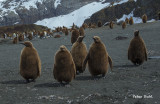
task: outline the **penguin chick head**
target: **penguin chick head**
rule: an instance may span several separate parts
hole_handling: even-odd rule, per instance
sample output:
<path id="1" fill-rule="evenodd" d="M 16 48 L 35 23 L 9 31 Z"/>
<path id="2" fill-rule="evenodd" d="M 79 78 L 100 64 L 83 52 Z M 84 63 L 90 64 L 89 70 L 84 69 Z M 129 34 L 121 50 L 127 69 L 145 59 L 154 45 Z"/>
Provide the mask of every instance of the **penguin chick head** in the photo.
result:
<path id="1" fill-rule="evenodd" d="M 94 36 L 93 39 L 95 43 L 97 43 L 101 42 L 100 37 L 96 36 Z"/>
<path id="2" fill-rule="evenodd" d="M 139 36 L 139 30 L 136 30 L 134 33 L 135 38 L 137 36 Z"/>
<path id="3" fill-rule="evenodd" d="M 63 45 L 60 46 L 60 51 L 65 51 L 66 49 L 67 48 Z"/>
<path id="4" fill-rule="evenodd" d="M 30 41 L 26 41 L 23 43 L 19 43 L 25 45 L 27 47 L 33 47 L 32 43 Z"/>
<path id="5" fill-rule="evenodd" d="M 82 41 L 85 36 L 79 36 L 77 40 L 77 42 L 80 42 L 78 43 L 82 42 Z"/>

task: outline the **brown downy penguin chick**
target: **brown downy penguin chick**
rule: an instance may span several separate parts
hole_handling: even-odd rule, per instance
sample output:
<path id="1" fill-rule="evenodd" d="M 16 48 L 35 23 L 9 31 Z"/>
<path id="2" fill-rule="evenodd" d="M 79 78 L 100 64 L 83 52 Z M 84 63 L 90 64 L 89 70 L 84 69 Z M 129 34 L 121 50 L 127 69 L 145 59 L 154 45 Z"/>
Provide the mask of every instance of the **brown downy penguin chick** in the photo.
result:
<path id="1" fill-rule="evenodd" d="M 108 64 L 110 65 L 111 71 L 112 69 L 112 60 L 108 54 L 108 53 L 105 46 L 98 36 L 94 36 L 93 39 L 94 39 L 94 43 L 91 44 L 88 54 L 84 62 L 83 67 L 83 71 L 85 67 L 88 60 L 88 64 L 89 72 L 90 72 L 92 76 L 102 75 L 102 77 L 104 77 L 108 70 Z"/>
<path id="2" fill-rule="evenodd" d="M 129 22 L 130 25 L 133 25 L 134 24 L 133 17 L 130 17 Z"/>
<path id="3" fill-rule="evenodd" d="M 82 27 L 81 26 L 79 30 L 80 36 L 84 36 L 84 28 Z"/>
<path id="4" fill-rule="evenodd" d="M 53 37 L 56 38 L 60 38 L 62 36 L 58 34 L 57 34 Z"/>
<path id="5" fill-rule="evenodd" d="M 20 34 L 18 38 L 19 38 L 19 41 L 24 41 L 24 35 L 22 34 Z"/>
<path id="6" fill-rule="evenodd" d="M 72 81 L 75 77 L 76 73 L 76 69 L 75 64 L 74 62 L 71 54 L 68 50 L 63 44 L 61 47 L 60 45 L 60 50 L 57 51 L 54 58 L 54 66 L 53 73 L 54 77 L 58 82 L 62 83 L 63 81 L 67 83 L 67 84 Z"/>
<path id="7" fill-rule="evenodd" d="M 148 22 L 147 21 L 147 15 L 145 13 L 142 17 L 143 24 L 144 23 Z"/>
<path id="8" fill-rule="evenodd" d="M 67 36 L 69 34 L 68 29 L 66 27 L 65 34 Z"/>
<path id="9" fill-rule="evenodd" d="M 127 17 L 125 20 L 126 24 L 129 24 L 129 19 Z"/>
<path id="10" fill-rule="evenodd" d="M 31 33 L 28 33 L 28 39 L 31 40 L 33 39 L 33 37 Z"/>
<path id="11" fill-rule="evenodd" d="M 84 22 L 82 26 L 84 29 L 88 28 L 88 25 L 85 23 Z"/>
<path id="12" fill-rule="evenodd" d="M 136 65 L 141 65 L 144 61 L 145 59 L 147 62 L 147 51 L 144 41 L 139 35 L 139 31 L 138 30 L 134 32 L 134 37 L 131 41 L 128 49 L 128 60 L 132 60 L 130 61 L 132 62 Z"/>
<path id="13" fill-rule="evenodd" d="M 83 69 L 82 71 L 82 66 L 85 59 L 87 55 L 87 49 L 86 45 L 82 42 L 84 37 L 85 36 L 79 36 L 77 40 L 73 45 L 71 51 L 72 56 L 76 66 L 76 73 L 78 74 L 79 73 L 83 73 L 84 71 Z"/>
<path id="14" fill-rule="evenodd" d="M 122 25 L 122 29 L 125 29 L 126 27 L 126 22 L 123 22 Z"/>
<path id="15" fill-rule="evenodd" d="M 33 46 L 31 42 L 27 41 L 23 42 L 25 43 L 20 43 L 26 46 L 22 49 L 21 53 L 20 64 L 20 73 L 23 78 L 28 82 L 30 82 L 30 78 L 32 81 L 35 81 L 36 78 L 40 76 L 41 72 L 41 61 L 37 51 Z"/>
<path id="16" fill-rule="evenodd" d="M 113 24 L 112 20 L 109 24 L 109 26 L 112 30 L 113 28 Z"/>
<path id="17" fill-rule="evenodd" d="M 16 33 L 16 37 L 13 38 L 13 44 L 17 44 L 18 42 L 18 37 Z"/>
<path id="18" fill-rule="evenodd" d="M 97 26 L 100 27 L 102 27 L 102 22 L 100 21 L 99 20 Z"/>
<path id="19" fill-rule="evenodd" d="M 89 23 L 88 25 L 90 29 L 92 25 L 92 24 L 93 23 Z"/>
<path id="20" fill-rule="evenodd" d="M 71 42 L 73 45 L 74 41 L 75 43 L 80 34 L 78 30 L 76 29 L 75 28 L 72 32 L 71 38 Z"/>

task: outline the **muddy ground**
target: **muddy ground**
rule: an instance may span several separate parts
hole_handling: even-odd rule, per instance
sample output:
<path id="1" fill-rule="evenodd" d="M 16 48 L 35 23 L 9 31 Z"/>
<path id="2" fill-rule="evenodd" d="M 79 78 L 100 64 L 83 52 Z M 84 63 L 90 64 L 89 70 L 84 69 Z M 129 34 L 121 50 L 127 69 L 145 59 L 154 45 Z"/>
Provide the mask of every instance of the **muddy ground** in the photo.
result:
<path id="1" fill-rule="evenodd" d="M 65 45 L 69 50 L 71 49 L 70 36 L 64 36 L 64 35 L 60 38 L 36 39 L 31 41 L 38 52 L 40 56 L 42 63 L 42 73 L 40 77 L 34 82 L 26 84 L 25 80 L 20 76 L 19 71 L 19 67 L 20 55 L 21 51 L 24 46 L 17 44 L 12 44 L 11 41 L 6 41 L 0 42 L 0 103 L 3 104 L 160 104 L 160 59 L 156 57 L 150 59 L 142 65 L 138 66 L 134 66 L 127 58 L 127 51 L 129 44 L 130 40 L 133 38 L 133 34 L 135 30 L 139 29 L 140 33 L 146 44 L 148 52 L 148 57 L 156 56 L 160 56 L 160 21 L 156 22 L 143 24 L 136 24 L 128 27 L 124 30 L 122 30 L 121 26 L 114 26 L 114 29 L 110 29 L 106 26 L 100 28 L 92 29 L 86 29 L 85 32 L 86 36 L 84 40 L 85 44 L 86 43 L 88 50 L 90 45 L 93 41 L 92 37 L 95 35 L 99 35 L 106 46 L 107 50 L 113 61 L 113 72 L 109 71 L 106 75 L 106 78 L 98 78 L 93 80 L 87 68 L 84 73 L 76 76 L 75 80 L 71 81 L 70 86 L 61 86 L 53 77 L 53 70 L 54 56 L 60 45 Z M 121 40 L 117 40 L 119 35 L 127 38 Z M 134 98 L 139 96 L 143 98 Z M 150 98 L 144 98 L 144 97 L 148 96 Z"/>

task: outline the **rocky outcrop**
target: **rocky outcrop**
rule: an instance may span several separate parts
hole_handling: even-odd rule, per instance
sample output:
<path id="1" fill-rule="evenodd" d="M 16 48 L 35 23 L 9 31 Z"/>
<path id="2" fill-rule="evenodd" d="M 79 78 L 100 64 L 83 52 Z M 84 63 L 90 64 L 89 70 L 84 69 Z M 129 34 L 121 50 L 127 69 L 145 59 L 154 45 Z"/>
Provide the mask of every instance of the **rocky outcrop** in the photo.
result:
<path id="1" fill-rule="evenodd" d="M 25 8 L 24 4 L 23 6 L 22 4 L 27 1 L 33 1 L 31 0 L 14 0 L 16 1 L 11 0 L 7 0 L 7 1 L 2 3 L 0 7 L 0 26 L 5 26 L 17 24 L 30 24 L 34 23 L 39 20 L 56 16 L 67 14 L 87 4 L 96 1 L 100 1 L 98 0 L 69 0 L 71 1 L 65 0 L 61 0 L 61 4 L 56 7 L 54 6 L 55 4 L 55 0 L 42 0 L 42 2 L 37 2 L 35 3 L 35 7 Z M 10 7 L 11 9 L 11 10 L 9 9 Z M 12 8 L 13 7 L 15 8 Z M 13 9 L 15 10 L 12 10 Z"/>
<path id="2" fill-rule="evenodd" d="M 124 14 L 128 15 L 129 14 L 133 11 L 134 17 L 140 17 L 144 14 L 146 14 L 147 15 L 149 20 L 152 19 L 157 19 L 158 17 L 158 15 L 157 15 L 160 10 L 160 0 L 137 0 L 136 2 L 133 0 L 129 0 L 128 2 L 118 5 L 108 7 L 92 15 L 89 19 L 85 20 L 85 23 L 91 23 L 89 22 L 96 23 L 100 20 L 103 24 L 110 21 L 115 21 L 117 19 L 121 18 L 123 15 Z"/>

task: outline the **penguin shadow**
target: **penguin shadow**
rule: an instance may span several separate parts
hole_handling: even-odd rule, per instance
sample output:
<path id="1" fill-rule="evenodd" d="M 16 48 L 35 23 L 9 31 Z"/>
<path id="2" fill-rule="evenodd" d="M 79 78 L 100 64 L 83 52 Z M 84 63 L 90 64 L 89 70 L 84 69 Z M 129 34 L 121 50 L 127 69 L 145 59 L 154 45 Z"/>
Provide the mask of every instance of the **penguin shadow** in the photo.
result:
<path id="1" fill-rule="evenodd" d="M 33 87 L 36 87 L 43 88 L 56 87 L 65 87 L 65 84 L 63 84 L 56 82 L 58 83 L 48 83 L 38 84 Z"/>
<path id="2" fill-rule="evenodd" d="M 128 65 L 117 65 L 112 67 L 115 68 L 123 68 L 121 69 L 129 68 L 138 67 L 138 65 L 135 65 L 132 64 Z"/>
<path id="3" fill-rule="evenodd" d="M 98 80 L 104 78 L 101 76 L 93 76 L 95 77 L 91 76 L 76 76 L 75 80 L 79 80 L 83 81 L 88 80 Z"/>
<path id="4" fill-rule="evenodd" d="M 25 80 L 12 80 L 8 81 L 4 81 L 0 82 L 2 84 L 27 84 Z"/>

